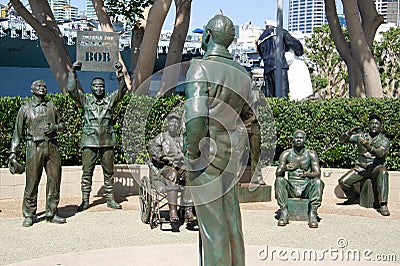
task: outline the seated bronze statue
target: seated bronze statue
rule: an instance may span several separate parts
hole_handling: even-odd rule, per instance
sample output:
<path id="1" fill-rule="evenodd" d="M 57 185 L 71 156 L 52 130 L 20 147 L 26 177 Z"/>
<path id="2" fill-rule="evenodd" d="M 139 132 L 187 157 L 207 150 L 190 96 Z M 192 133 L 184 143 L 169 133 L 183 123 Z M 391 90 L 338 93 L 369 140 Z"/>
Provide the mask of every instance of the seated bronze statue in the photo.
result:
<path id="1" fill-rule="evenodd" d="M 342 134 L 338 140 L 342 143 L 353 143 L 357 144 L 358 153 L 358 157 L 355 163 L 355 167 L 349 171 L 339 179 L 339 184 L 346 195 L 348 199 L 342 204 L 347 205 L 359 203 L 360 195 L 354 188 L 354 184 L 370 179 L 376 188 L 380 214 L 384 216 L 389 216 L 390 214 L 387 206 L 388 198 L 388 174 L 386 166 L 385 167 L 386 156 L 389 150 L 390 143 L 388 138 L 380 132 L 382 124 L 382 120 L 376 113 L 369 116 L 369 133 L 355 133 L 360 128 L 357 126 Z"/>
<path id="2" fill-rule="evenodd" d="M 168 121 L 168 130 L 157 135 L 149 144 L 149 151 L 151 158 L 152 164 L 160 170 L 161 180 L 166 188 L 166 196 L 169 208 L 169 216 L 171 222 L 179 222 L 179 217 L 177 208 L 178 204 L 178 194 L 181 189 L 182 206 L 183 204 L 185 207 L 185 220 L 188 222 L 193 222 L 197 220 L 192 211 L 193 204 L 189 188 L 184 186 L 187 178 L 187 174 L 185 166 L 184 156 L 182 151 L 183 141 L 180 134 L 181 128 L 181 117 L 176 114 L 172 113 L 167 117 Z"/>
<path id="3" fill-rule="evenodd" d="M 308 214 L 309 220 L 308 224 L 310 228 L 318 228 L 317 209 L 321 206 L 324 183 L 320 178 L 321 174 L 319 163 L 319 159 L 315 151 L 305 148 L 306 134 L 303 130 L 296 130 L 293 136 L 293 147 L 284 151 L 280 156 L 279 160 L 279 164 L 276 171 L 275 190 L 275 196 L 281 212 L 278 226 L 285 226 L 289 223 L 288 202 L 288 198 L 303 198 L 309 200 L 308 209 Z M 288 172 L 288 179 L 285 178 L 285 172 Z"/>

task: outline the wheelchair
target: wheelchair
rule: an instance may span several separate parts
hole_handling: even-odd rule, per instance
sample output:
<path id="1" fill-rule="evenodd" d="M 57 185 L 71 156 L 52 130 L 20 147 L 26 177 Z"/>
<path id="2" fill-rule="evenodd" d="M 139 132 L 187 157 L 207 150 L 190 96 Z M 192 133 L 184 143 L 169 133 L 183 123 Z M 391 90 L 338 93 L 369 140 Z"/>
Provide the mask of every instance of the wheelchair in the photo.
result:
<path id="1" fill-rule="evenodd" d="M 161 179 L 163 178 L 160 172 L 160 168 L 156 167 L 155 163 L 151 162 L 148 162 L 149 168 L 149 177 L 147 176 L 142 177 L 139 189 L 140 203 L 141 221 L 146 224 L 149 224 L 151 229 L 153 229 L 159 226 L 162 231 L 162 224 L 170 223 L 173 226 L 170 220 L 167 196 L 167 190 L 166 186 Z M 186 222 L 187 228 L 195 228 L 197 225 L 197 221 L 186 221 L 184 215 L 185 211 L 185 207 L 181 205 L 178 205 L 178 209 L 179 223 L 182 224 Z M 178 185 L 178 203 L 182 201 L 182 193 L 184 185 L 183 174 L 181 173 Z M 194 207 L 192 207 L 193 212 L 194 214 Z"/>

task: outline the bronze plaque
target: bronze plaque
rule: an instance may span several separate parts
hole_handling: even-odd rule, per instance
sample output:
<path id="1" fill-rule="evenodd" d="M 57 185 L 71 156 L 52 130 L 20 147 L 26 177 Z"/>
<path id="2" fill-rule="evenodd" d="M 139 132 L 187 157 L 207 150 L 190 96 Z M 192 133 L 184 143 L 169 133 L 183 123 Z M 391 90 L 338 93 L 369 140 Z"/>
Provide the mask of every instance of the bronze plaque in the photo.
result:
<path id="1" fill-rule="evenodd" d="M 77 60 L 82 63 L 81 71 L 96 71 L 113 72 L 116 70 L 115 65 L 119 58 L 119 34 L 114 32 L 88 31 L 78 31 L 77 34 L 76 56 Z"/>

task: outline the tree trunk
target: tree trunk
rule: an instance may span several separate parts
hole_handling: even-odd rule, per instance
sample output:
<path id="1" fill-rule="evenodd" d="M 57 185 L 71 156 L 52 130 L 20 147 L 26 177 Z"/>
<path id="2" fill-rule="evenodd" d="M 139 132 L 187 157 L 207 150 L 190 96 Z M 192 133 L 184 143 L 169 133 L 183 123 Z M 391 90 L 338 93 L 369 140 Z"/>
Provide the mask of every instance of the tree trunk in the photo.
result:
<path id="1" fill-rule="evenodd" d="M 327 17 L 334 41 L 337 49 L 340 55 L 347 65 L 349 74 L 349 95 L 352 97 L 383 97 L 383 91 L 377 66 L 371 51 L 371 46 L 377 29 L 380 24 L 381 17 L 377 14 L 373 0 L 342 0 L 343 8 L 346 20 L 350 38 L 350 43 L 347 42 L 341 29 L 338 19 L 336 9 L 336 5 L 334 0 L 325 0 Z"/>
<path id="2" fill-rule="evenodd" d="M 361 73 L 363 83 L 365 91 L 366 97 L 383 97 L 383 92 L 378 69 L 365 35 L 364 30 L 361 24 L 361 19 L 364 21 L 359 12 L 357 0 L 343 0 L 343 7 L 350 38 L 352 54 L 356 62 Z M 364 15 L 368 12 L 365 12 Z"/>
<path id="3" fill-rule="evenodd" d="M 140 52 L 140 46 L 143 40 L 146 25 L 150 7 L 149 5 L 148 7 L 146 7 L 143 13 L 143 19 L 140 19 L 137 24 L 132 30 L 131 45 L 131 67 L 132 75 L 133 77 L 133 73 L 136 68 Z"/>
<path id="4" fill-rule="evenodd" d="M 41 0 L 29 0 L 29 3 L 32 10 L 32 14 L 27 10 L 19 0 L 10 0 L 11 3 L 18 14 L 35 30 L 39 37 L 40 41 L 40 46 L 58 85 L 62 93 L 66 93 L 67 75 L 72 62 L 66 46 L 49 5 L 47 1 Z"/>
<path id="5" fill-rule="evenodd" d="M 173 32 L 170 39 L 169 47 L 164 70 L 161 83 L 159 92 L 158 92 L 157 96 L 163 96 L 161 95 L 169 96 L 174 92 L 179 78 L 179 74 L 181 70 L 181 65 L 179 64 L 182 59 L 182 54 L 186 38 L 188 32 L 190 19 L 191 5 L 192 0 L 175 0 L 176 11 L 176 15 L 174 27 Z"/>
<path id="6" fill-rule="evenodd" d="M 140 54 L 138 60 L 137 65 L 134 71 L 133 92 L 140 94 L 147 94 L 149 90 L 150 82 L 149 78 L 151 77 L 154 67 L 156 56 L 158 42 L 162 27 L 164 21 L 166 17 L 170 7 L 172 0 L 155 0 L 154 3 L 150 9 L 142 43 L 140 47 Z M 146 82 L 144 85 L 144 80 Z"/>
<path id="7" fill-rule="evenodd" d="M 143 40 L 145 28 L 140 26 L 141 27 L 135 27 L 132 29 L 131 46 L 131 69 L 133 72 L 136 68 L 140 52 L 140 46 Z"/>
<path id="8" fill-rule="evenodd" d="M 106 9 L 104 5 L 104 1 L 102 0 L 92 0 L 93 5 L 97 15 L 102 31 L 107 32 L 114 32 L 111 21 L 109 16 L 106 12 Z M 131 79 L 122 58 L 120 52 L 119 54 L 119 62 L 120 62 L 122 66 L 122 70 L 124 74 L 124 78 L 128 88 L 130 91 L 132 86 Z"/>

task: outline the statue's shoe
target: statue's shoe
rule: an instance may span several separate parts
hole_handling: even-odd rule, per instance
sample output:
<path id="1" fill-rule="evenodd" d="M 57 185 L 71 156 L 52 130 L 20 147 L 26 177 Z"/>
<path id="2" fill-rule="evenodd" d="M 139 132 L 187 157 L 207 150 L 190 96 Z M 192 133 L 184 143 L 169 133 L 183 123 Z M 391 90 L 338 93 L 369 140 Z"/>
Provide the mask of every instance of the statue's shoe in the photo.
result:
<path id="1" fill-rule="evenodd" d="M 390 213 L 388 209 L 387 205 L 383 205 L 381 206 L 379 212 L 380 210 L 381 215 L 386 216 L 390 216 Z"/>
<path id="2" fill-rule="evenodd" d="M 31 217 L 25 217 L 23 223 L 22 222 L 23 227 L 29 227 L 33 225 L 33 218 Z"/>
<path id="3" fill-rule="evenodd" d="M 107 200 L 107 207 L 115 209 L 122 209 L 122 206 L 114 200 Z"/>
<path id="4" fill-rule="evenodd" d="M 66 219 L 57 215 L 52 216 L 54 217 L 48 217 L 46 218 L 47 222 L 59 224 L 63 224 L 66 223 Z"/>

